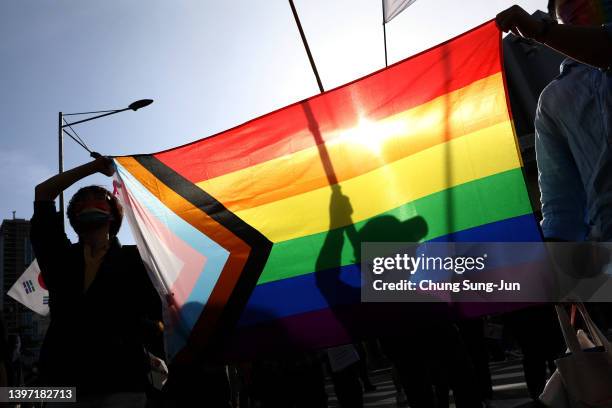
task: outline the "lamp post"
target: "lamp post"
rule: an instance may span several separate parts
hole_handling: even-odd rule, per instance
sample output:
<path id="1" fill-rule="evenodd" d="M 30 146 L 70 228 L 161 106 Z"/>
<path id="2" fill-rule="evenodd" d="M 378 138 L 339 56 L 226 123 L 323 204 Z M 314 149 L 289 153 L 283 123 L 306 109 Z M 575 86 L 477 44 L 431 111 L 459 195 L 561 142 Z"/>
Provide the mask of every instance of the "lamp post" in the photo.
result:
<path id="1" fill-rule="evenodd" d="M 132 103 L 126 108 L 114 110 L 84 112 L 65 114 L 59 111 L 58 120 L 58 151 L 59 173 L 63 173 L 63 137 L 65 132 L 76 142 L 89 151 L 92 157 L 96 158 L 100 155 L 94 152 L 91 152 L 82 142 L 74 138 L 66 129 L 67 128 L 73 129 L 71 126 L 129 110 L 136 111 L 153 103 L 153 99 L 142 99 Z M 68 116 L 87 115 L 98 114 L 84 119 L 75 121 L 71 123 L 62 123 L 65 121 L 64 117 Z M 60 212 L 63 220 L 64 214 L 64 194 L 62 190 L 60 194 L 59 201 Z"/>

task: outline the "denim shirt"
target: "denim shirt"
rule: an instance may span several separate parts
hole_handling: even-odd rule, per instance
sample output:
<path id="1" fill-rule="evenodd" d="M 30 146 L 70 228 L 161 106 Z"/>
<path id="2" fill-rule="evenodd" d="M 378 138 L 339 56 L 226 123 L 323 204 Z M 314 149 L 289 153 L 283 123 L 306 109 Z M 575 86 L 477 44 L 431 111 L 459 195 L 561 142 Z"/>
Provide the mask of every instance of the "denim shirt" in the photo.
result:
<path id="1" fill-rule="evenodd" d="M 572 241 L 581 241 L 588 238 L 612 241 L 612 73 L 567 59 L 561 65 L 561 74 L 544 89 L 539 98 L 535 121 L 535 144 L 543 219 L 541 224 L 544 236 Z M 612 24 L 604 27 L 612 34 Z"/>

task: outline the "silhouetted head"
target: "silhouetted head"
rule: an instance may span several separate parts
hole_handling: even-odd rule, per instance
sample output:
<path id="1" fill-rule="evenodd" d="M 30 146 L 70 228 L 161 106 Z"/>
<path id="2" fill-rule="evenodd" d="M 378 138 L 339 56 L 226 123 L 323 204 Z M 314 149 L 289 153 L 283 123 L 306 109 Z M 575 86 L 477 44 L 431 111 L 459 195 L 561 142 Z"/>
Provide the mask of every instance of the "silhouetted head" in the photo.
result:
<path id="1" fill-rule="evenodd" d="M 424 217 L 418 216 L 402 221 L 395 217 L 389 215 L 385 215 L 369 220 L 359 231 L 359 238 L 360 242 L 418 242 L 424 238 L 428 232 L 428 227 Z M 361 259 L 361 249 L 357 248 L 355 252 L 356 260 L 359 263 Z"/>
<path id="2" fill-rule="evenodd" d="M 612 0 L 549 0 L 548 5 L 549 14 L 554 18 L 565 24 L 592 26 L 600 25 L 605 23 L 612 22 Z"/>
<path id="3" fill-rule="evenodd" d="M 107 190 L 100 186 L 91 185 L 78 190 L 70 200 L 67 211 L 67 215 L 71 225 L 80 238 L 82 234 L 102 229 L 107 229 L 110 237 L 115 237 L 121 226 L 123 215 L 123 211 L 121 206 L 117 199 Z"/>

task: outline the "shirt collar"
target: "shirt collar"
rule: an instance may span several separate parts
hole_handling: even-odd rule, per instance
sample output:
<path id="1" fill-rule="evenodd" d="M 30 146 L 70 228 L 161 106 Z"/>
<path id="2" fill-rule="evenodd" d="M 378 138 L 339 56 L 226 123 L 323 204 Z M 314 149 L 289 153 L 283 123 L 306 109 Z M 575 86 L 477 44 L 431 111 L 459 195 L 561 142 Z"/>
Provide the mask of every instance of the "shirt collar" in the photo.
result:
<path id="1" fill-rule="evenodd" d="M 560 72 L 561 74 L 566 73 L 568 69 L 573 66 L 576 66 L 580 63 L 570 58 L 565 58 L 560 65 Z"/>
<path id="2" fill-rule="evenodd" d="M 579 67 L 579 66 L 596 69 L 600 71 L 601 72 L 610 72 L 610 70 L 608 70 L 600 68 L 596 68 L 586 64 L 581 63 L 568 57 L 564 59 L 560 65 L 560 73 L 563 74 L 569 72 L 570 68 L 573 67 Z"/>

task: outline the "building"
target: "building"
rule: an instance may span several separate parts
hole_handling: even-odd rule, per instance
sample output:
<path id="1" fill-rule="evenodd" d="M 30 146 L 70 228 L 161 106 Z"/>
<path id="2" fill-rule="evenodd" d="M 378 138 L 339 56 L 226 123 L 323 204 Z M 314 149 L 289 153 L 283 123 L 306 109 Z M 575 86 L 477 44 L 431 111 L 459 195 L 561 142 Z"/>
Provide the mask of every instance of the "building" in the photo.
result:
<path id="1" fill-rule="evenodd" d="M 23 361 L 26 367 L 37 361 L 40 347 L 48 325 L 48 318 L 38 315 L 14 300 L 6 294 L 11 287 L 33 260 L 34 256 L 29 238 L 30 222 L 24 219 L 13 218 L 4 220 L 0 226 L 0 286 L 2 296 L 0 304 L 0 308 L 6 328 L 7 335 L 19 335 L 21 346 Z"/>

